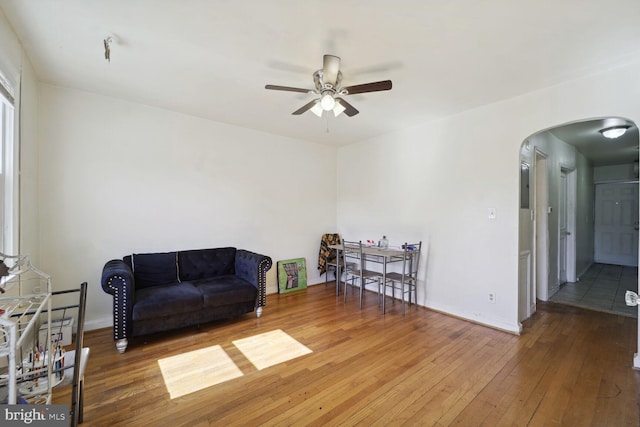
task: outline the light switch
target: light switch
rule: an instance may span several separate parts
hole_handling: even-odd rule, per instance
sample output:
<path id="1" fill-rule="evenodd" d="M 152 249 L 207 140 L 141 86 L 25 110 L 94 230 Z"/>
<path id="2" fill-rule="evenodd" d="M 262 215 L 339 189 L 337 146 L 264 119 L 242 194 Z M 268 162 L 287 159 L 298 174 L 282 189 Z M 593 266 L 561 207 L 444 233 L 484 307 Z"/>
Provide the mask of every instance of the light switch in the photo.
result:
<path id="1" fill-rule="evenodd" d="M 496 208 L 488 208 L 488 218 L 492 220 L 496 219 L 497 215 L 497 211 Z"/>

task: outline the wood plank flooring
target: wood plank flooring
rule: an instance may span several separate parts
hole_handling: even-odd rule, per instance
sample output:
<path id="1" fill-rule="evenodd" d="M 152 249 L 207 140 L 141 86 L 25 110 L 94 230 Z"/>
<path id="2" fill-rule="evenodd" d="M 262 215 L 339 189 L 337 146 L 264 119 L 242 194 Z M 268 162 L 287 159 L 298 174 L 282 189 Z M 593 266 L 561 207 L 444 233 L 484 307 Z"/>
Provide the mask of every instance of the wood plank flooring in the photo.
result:
<path id="1" fill-rule="evenodd" d="M 382 317 L 375 293 L 366 293 L 363 309 L 359 311 L 356 294 L 349 293 L 346 305 L 331 286 L 318 285 L 294 294 L 269 295 L 262 318 L 256 320 L 254 312 L 236 319 L 173 332 L 132 339 L 124 355 L 116 352 L 110 328 L 86 333 L 85 342 L 92 349 L 85 381 L 84 426 L 279 426 L 283 425 L 340 426 L 552 426 L 639 426 L 638 398 L 640 373 L 631 368 L 637 340 L 637 319 L 549 303 L 538 304 L 538 313 L 528 320 L 520 337 L 481 326 L 421 308 L 408 310 L 406 316 L 401 315 L 400 304 L 387 299 L 387 314 Z M 220 344 L 244 375 L 171 400 L 158 363 L 159 359 Z M 259 371 L 231 342 L 280 329 L 313 352 Z M 69 395 L 65 390 L 54 395 L 54 403 L 68 403 Z"/>

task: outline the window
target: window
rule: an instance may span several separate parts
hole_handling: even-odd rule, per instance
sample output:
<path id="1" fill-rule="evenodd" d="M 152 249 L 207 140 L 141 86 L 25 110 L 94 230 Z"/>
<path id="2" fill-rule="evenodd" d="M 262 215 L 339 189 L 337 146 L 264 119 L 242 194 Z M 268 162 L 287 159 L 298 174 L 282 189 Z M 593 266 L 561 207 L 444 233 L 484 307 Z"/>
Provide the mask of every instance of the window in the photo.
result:
<path id="1" fill-rule="evenodd" d="M 0 252 L 11 254 L 17 253 L 17 197 L 15 174 L 17 170 L 16 163 L 16 154 L 14 144 L 14 101 L 12 88 L 0 73 L 0 224 L 2 228 L 0 235 Z"/>

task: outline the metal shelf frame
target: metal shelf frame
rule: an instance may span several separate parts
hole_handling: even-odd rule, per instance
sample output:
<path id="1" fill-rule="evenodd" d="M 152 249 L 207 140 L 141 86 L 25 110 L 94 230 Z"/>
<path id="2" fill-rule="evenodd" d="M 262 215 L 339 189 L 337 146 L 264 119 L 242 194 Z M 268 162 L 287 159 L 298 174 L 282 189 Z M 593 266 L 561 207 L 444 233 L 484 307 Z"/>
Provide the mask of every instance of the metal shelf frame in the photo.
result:
<path id="1" fill-rule="evenodd" d="M 47 383 L 45 392 L 37 389 L 32 393 L 26 392 L 21 396 L 31 403 L 50 403 L 53 380 L 54 353 L 48 338 L 45 343 L 38 343 L 39 337 L 38 324 L 42 313 L 47 315 L 47 337 L 51 337 L 51 277 L 33 266 L 28 255 L 11 256 L 0 253 L 0 276 L 0 358 L 8 358 L 6 375 L 0 379 L 0 386 L 7 386 L 7 404 L 18 404 L 18 385 L 27 381 L 37 382 L 46 377 Z M 45 356 L 42 362 L 42 371 L 29 370 L 29 364 L 25 362 L 24 353 L 28 354 L 35 348 L 43 351 Z M 30 367 L 35 368 L 35 361 Z"/>

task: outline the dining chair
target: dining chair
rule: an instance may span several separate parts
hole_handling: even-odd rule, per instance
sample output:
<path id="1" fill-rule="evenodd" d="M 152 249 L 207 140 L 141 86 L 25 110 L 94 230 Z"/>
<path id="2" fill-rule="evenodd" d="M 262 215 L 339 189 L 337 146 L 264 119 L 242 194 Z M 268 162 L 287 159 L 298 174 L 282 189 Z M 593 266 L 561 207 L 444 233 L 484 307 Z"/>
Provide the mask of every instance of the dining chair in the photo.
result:
<path id="1" fill-rule="evenodd" d="M 401 290 L 402 308 L 402 313 L 405 314 L 405 301 L 408 302 L 409 307 L 411 307 L 413 294 L 413 303 L 417 305 L 417 293 L 416 293 L 419 262 L 422 242 L 415 244 L 404 243 L 403 247 L 402 264 L 402 272 L 388 272 L 386 275 L 386 281 L 383 285 L 382 300 L 382 310 L 385 315 L 385 310 L 386 292 L 387 288 L 391 288 L 392 300 L 395 300 L 396 289 Z M 409 298 L 404 298 L 406 294 Z"/>
<path id="2" fill-rule="evenodd" d="M 377 283 L 380 290 L 383 274 L 379 272 L 366 269 L 366 259 L 363 253 L 363 246 L 361 241 L 345 241 L 343 238 L 342 245 L 342 255 L 345 267 L 344 270 L 347 275 L 345 279 L 344 290 L 344 300 L 346 304 L 347 290 L 348 281 L 351 280 L 351 286 L 355 287 L 356 280 L 358 282 L 359 298 L 359 308 L 362 309 L 362 303 L 363 295 L 366 285 L 370 283 Z"/>

